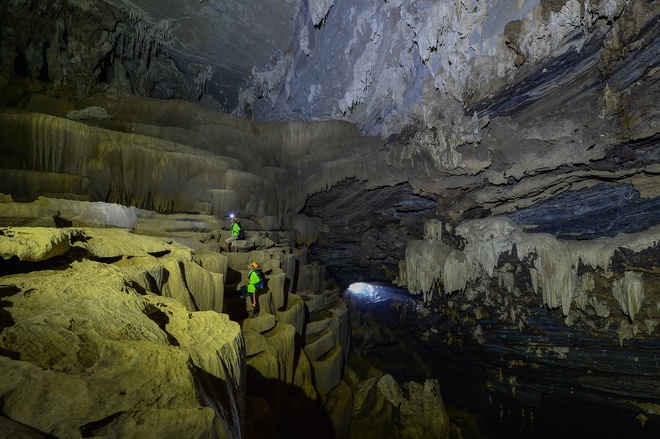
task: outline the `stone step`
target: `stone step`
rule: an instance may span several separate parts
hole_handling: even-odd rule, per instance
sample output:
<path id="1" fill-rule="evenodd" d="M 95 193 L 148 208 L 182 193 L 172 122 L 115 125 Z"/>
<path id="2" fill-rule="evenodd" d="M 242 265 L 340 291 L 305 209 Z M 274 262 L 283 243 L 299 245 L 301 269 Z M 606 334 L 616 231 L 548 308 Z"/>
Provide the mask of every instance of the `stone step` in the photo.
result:
<path id="1" fill-rule="evenodd" d="M 310 337 L 306 337 L 305 342 L 304 350 L 310 360 L 315 361 L 330 351 L 335 345 L 335 335 L 330 328 L 324 330 L 319 334 Z"/>

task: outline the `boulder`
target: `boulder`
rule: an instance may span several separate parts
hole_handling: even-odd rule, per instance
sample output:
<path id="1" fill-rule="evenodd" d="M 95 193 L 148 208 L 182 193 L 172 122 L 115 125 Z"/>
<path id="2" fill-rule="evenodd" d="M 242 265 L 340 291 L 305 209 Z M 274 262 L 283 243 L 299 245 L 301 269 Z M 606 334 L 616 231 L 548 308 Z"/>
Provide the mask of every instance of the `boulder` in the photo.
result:
<path id="1" fill-rule="evenodd" d="M 177 301 L 134 289 L 126 271 L 106 263 L 84 260 L 71 264 L 66 271 L 39 271 L 2 278 L 4 301 L 11 303 L 0 339 L 0 348 L 12 355 L 0 357 L 0 384 L 3 411 L 10 420 L 59 437 L 102 436 L 126 437 L 135 435 L 169 437 L 194 435 L 231 438 L 241 436 L 244 423 L 244 346 L 240 327 L 225 316 L 212 311 L 191 313 Z"/>

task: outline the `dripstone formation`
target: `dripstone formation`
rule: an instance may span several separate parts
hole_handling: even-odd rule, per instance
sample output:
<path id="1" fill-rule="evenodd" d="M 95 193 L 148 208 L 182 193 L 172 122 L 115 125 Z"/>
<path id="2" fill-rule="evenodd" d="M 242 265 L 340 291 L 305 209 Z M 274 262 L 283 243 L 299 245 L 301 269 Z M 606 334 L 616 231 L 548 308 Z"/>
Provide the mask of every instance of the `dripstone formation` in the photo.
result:
<path id="1" fill-rule="evenodd" d="M 643 0 L 413 0 L 205 1 L 105 0 L 52 2 L 11 0 L 0 4 L 0 390 L 2 410 L 0 430 L 16 437 L 326 437 L 331 438 L 506 437 L 657 437 L 660 433 L 660 115 L 660 2 Z M 267 278 L 257 318 L 241 293 L 251 260 L 259 264 Z M 231 213 L 239 217 L 248 234 L 232 253 L 225 251 Z"/>

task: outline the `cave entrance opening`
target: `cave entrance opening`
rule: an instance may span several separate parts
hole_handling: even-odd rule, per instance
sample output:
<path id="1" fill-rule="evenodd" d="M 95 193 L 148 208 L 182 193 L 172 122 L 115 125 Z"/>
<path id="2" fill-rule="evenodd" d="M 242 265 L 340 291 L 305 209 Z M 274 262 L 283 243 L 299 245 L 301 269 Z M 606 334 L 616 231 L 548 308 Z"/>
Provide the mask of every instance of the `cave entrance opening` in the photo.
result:
<path id="1" fill-rule="evenodd" d="M 347 290 L 347 294 L 352 295 L 363 306 L 368 306 L 370 304 L 375 304 L 392 300 L 399 301 L 408 301 L 411 299 L 407 290 L 380 283 L 372 283 L 358 282 L 350 285 Z"/>

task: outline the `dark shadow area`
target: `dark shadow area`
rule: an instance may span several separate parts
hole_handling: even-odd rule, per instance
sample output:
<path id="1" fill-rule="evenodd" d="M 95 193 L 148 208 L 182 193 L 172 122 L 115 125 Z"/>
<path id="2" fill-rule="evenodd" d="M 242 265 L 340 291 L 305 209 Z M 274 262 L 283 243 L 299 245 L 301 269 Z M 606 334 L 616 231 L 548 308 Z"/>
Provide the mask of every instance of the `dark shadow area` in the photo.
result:
<path id="1" fill-rule="evenodd" d="M 637 403 L 657 404 L 657 361 L 660 344 L 653 339 L 644 343 L 626 342 L 623 347 L 612 346 L 611 340 L 588 338 L 577 328 L 566 328 L 562 317 L 540 306 L 531 307 L 527 319 L 528 327 L 521 331 L 509 322 L 499 320 L 488 308 L 480 311 L 486 316 L 479 321 L 486 342 L 480 345 L 471 334 L 469 325 L 462 325 L 466 318 L 446 303 L 457 298 L 435 297 L 431 305 L 436 311 L 430 313 L 405 291 L 403 297 L 366 290 L 354 299 L 361 314 L 361 325 L 353 329 L 353 352 L 393 377 L 400 383 L 410 381 L 421 382 L 429 378 L 438 379 L 445 404 L 451 421 L 462 429 L 463 439 L 474 438 L 503 439 L 608 438 L 631 437 L 647 439 L 660 437 L 660 416 L 651 414 Z M 531 356 L 528 351 L 530 344 L 551 348 L 568 344 L 572 340 L 567 356 L 549 355 Z"/>
<path id="2" fill-rule="evenodd" d="M 39 70 L 39 75 L 38 79 L 41 81 L 46 83 L 51 82 L 48 65 L 48 50 L 51 44 L 47 41 L 42 42 L 42 66 Z"/>
<path id="3" fill-rule="evenodd" d="M 166 334 L 168 342 L 173 346 L 180 346 L 180 344 L 176 338 L 171 334 L 166 329 L 169 322 L 169 317 L 162 311 L 157 307 L 150 304 L 147 309 L 143 310 L 144 314 L 151 320 L 157 324 L 162 331 Z"/>
<path id="4" fill-rule="evenodd" d="M 225 284 L 228 285 L 234 285 L 234 286 L 241 282 L 242 276 L 240 272 L 241 271 L 235 270 L 229 266 L 227 269 L 225 280 Z"/>
<path id="5" fill-rule="evenodd" d="M 246 432 L 245 439 L 277 438 L 298 439 L 318 438 L 323 439 L 334 439 L 334 427 L 331 420 L 319 400 L 310 399 L 301 389 L 275 379 L 267 379 L 262 376 L 253 368 L 248 365 L 247 370 L 247 390 L 248 400 L 255 398 L 263 399 L 266 403 L 261 405 L 248 403 L 246 413 Z M 277 429 L 272 431 L 273 423 Z M 266 413 L 260 412 L 267 409 Z M 251 408 L 255 412 L 249 412 Z M 266 422 L 262 423 L 265 418 Z"/>
<path id="6" fill-rule="evenodd" d="M 6 300 L 0 300 L 0 334 L 6 328 L 13 326 L 15 323 L 9 311 L 4 308 L 9 308 L 13 306 L 13 304 Z M 14 285 L 0 285 L 0 298 L 8 297 L 20 292 L 20 289 Z M 0 347 L 0 355 L 17 361 L 20 360 L 20 353 Z"/>
<path id="7" fill-rule="evenodd" d="M 296 259 L 294 259 L 294 267 L 291 281 L 289 285 L 289 289 L 285 289 L 288 293 L 292 293 L 293 286 L 298 285 L 299 281 L 300 261 Z"/>
<path id="8" fill-rule="evenodd" d="M 15 49 L 16 55 L 14 62 L 14 71 L 17 75 L 25 77 L 30 77 L 31 75 L 28 61 L 26 56 L 24 52 L 23 52 L 17 45 Z"/>
<path id="9" fill-rule="evenodd" d="M 212 408 L 215 412 L 218 420 L 223 423 L 227 433 L 232 437 L 245 437 L 241 431 L 240 407 L 236 406 L 241 402 L 236 400 L 239 396 L 239 391 L 236 383 L 224 380 L 204 370 L 191 363 L 190 369 L 198 394 L 198 400 L 201 405 Z M 226 376 L 230 376 L 225 369 Z"/>
<path id="10" fill-rule="evenodd" d="M 54 222 L 57 228 L 63 228 L 72 227 L 73 225 L 72 221 L 66 219 L 59 216 L 54 216 L 56 217 L 53 217 Z"/>
<path id="11" fill-rule="evenodd" d="M 148 254 L 156 258 L 159 258 L 169 254 L 172 251 L 168 250 L 162 250 L 164 251 L 160 251 L 148 252 Z"/>
<path id="12" fill-rule="evenodd" d="M 15 274 L 23 274 L 46 270 L 65 270 L 70 268 L 70 264 L 76 260 L 69 255 L 67 255 L 54 257 L 43 261 L 21 261 L 16 255 L 7 260 L 0 261 L 0 277 Z"/>
<path id="13" fill-rule="evenodd" d="M 400 383 L 408 381 L 422 382 L 431 377 L 427 363 L 422 360 L 416 351 L 413 337 L 410 331 L 410 324 L 409 320 L 416 302 L 408 294 L 406 290 L 383 284 L 372 283 L 370 284 L 353 284 L 346 293 L 353 298 L 360 313 L 360 323 L 358 327 L 353 328 L 351 340 L 352 352 L 373 364 L 385 373 L 389 373 Z"/>
<path id="14" fill-rule="evenodd" d="M 143 279 L 145 279 L 147 284 L 146 288 L 137 282 L 133 280 L 129 280 L 129 286 L 141 295 L 146 295 L 147 293 L 151 293 L 159 295 L 162 295 L 162 292 L 155 278 L 149 273 L 145 271 Z M 169 278 L 169 271 L 163 268 L 163 284 L 164 286 Z"/>
<path id="15" fill-rule="evenodd" d="M 230 320 L 238 322 L 248 318 L 248 314 L 246 300 L 248 299 L 243 297 L 241 292 L 237 290 L 233 290 L 229 291 L 225 290 L 223 306 L 223 312 L 229 315 Z"/>
<path id="16" fill-rule="evenodd" d="M 123 259 L 123 255 L 119 255 L 121 256 L 107 257 L 90 257 L 90 260 L 93 260 L 97 262 L 105 264 L 110 265 L 117 262 L 122 260 Z"/>
<path id="17" fill-rule="evenodd" d="M 134 289 L 138 294 L 142 295 L 146 295 L 147 293 L 147 289 L 146 289 L 141 285 L 137 282 L 133 280 L 129 280 L 127 284 L 130 288 Z"/>
<path id="18" fill-rule="evenodd" d="M 112 73 L 111 70 L 113 64 L 114 58 L 114 48 L 104 55 L 96 66 L 94 66 L 94 72 L 99 72 L 96 79 L 99 84 L 108 83 L 111 78 Z"/>
<path id="19" fill-rule="evenodd" d="M 651 402 L 650 397 L 630 396 L 627 404 L 622 402 L 647 380 L 643 377 L 636 377 L 634 373 L 649 370 L 643 365 L 653 359 L 653 350 L 646 353 L 650 360 L 645 360 L 643 351 L 635 354 L 623 348 L 608 346 L 609 341 L 588 339 L 577 330 L 564 328 L 562 318 L 557 318 L 543 307 L 531 308 L 527 320 L 531 329 L 520 332 L 508 322 L 503 322 L 493 317 L 485 318 L 480 322 L 486 342 L 480 345 L 468 334 L 469 328 L 461 325 L 462 317 L 449 314 L 426 319 L 423 324 L 419 318 L 412 317 L 413 334 L 420 334 L 431 326 L 438 332 L 424 340 L 416 335 L 414 349 L 428 366 L 432 377 L 439 379 L 445 403 L 479 416 L 478 427 L 485 437 L 493 439 L 534 439 L 622 437 L 648 438 L 660 437 L 660 417 L 646 414 L 643 427 L 639 417 L 645 410 L 635 405 L 632 400 Z M 566 346 L 572 344 L 565 357 L 557 355 L 530 355 L 528 346 L 542 346 L 551 349 L 555 346 Z M 624 358 L 639 358 L 639 365 L 631 367 Z M 606 353 L 611 349 L 615 349 L 614 355 Z M 610 368 L 612 372 L 598 372 Z"/>
<path id="20" fill-rule="evenodd" d="M 17 286 L 13 285 L 0 285 L 0 298 L 3 298 L 12 296 L 20 292 L 21 291 Z M 2 303 L 8 303 L 9 305 L 9 302 L 2 301 L 4 302 Z"/>
<path id="21" fill-rule="evenodd" d="M 40 431 L 27 425 L 12 419 L 2 410 L 0 413 L 0 437 L 10 439 L 57 439 L 57 437 L 48 433 Z M 4 396 L 0 400 L 0 408 L 5 406 Z"/>
<path id="22" fill-rule="evenodd" d="M 80 427 L 80 433 L 83 438 L 92 438 L 97 436 L 97 431 L 109 425 L 116 419 L 120 417 L 124 412 L 118 412 L 111 415 L 105 417 L 97 421 L 90 422 Z"/>

